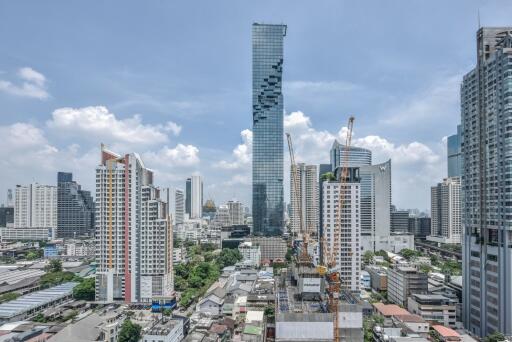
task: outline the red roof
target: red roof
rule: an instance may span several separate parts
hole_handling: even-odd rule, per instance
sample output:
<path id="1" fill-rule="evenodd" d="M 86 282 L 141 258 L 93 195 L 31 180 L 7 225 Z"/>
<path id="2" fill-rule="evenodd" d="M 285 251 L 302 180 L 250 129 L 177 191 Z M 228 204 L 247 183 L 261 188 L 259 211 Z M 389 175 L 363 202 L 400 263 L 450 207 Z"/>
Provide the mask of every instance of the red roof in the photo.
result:
<path id="1" fill-rule="evenodd" d="M 460 336 L 457 332 L 450 328 L 440 325 L 435 325 L 431 327 L 438 333 L 438 334 L 444 338 L 447 338 L 456 337 L 460 338 Z"/>
<path id="2" fill-rule="evenodd" d="M 381 303 L 375 303 L 374 306 L 377 311 L 382 315 L 387 317 L 390 316 L 406 315 L 410 315 L 410 313 L 406 310 L 394 304 L 388 304 L 388 305 Z"/>

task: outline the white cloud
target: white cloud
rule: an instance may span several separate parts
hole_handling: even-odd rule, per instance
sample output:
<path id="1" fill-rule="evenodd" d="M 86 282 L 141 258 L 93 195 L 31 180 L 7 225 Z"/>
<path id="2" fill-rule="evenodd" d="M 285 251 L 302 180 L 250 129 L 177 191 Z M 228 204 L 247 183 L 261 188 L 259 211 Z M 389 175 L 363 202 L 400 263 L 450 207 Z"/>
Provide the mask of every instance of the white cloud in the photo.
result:
<path id="1" fill-rule="evenodd" d="M 22 83 L 18 85 L 10 81 L 4 80 L 0 80 L 0 91 L 13 95 L 17 96 L 34 98 L 41 99 L 47 99 L 49 95 L 46 89 L 46 79 L 44 75 L 29 67 L 26 67 L 19 69 L 17 75 L 22 81 Z"/>
<path id="2" fill-rule="evenodd" d="M 149 165 L 153 164 L 166 165 L 169 167 L 186 167 L 196 165 L 200 162 L 199 154 L 199 150 L 196 146 L 192 145 L 186 145 L 179 143 L 174 148 L 170 148 L 166 146 L 156 152 L 147 152 L 143 154 L 143 159 L 149 161 Z"/>
<path id="3" fill-rule="evenodd" d="M 242 138 L 242 144 L 240 144 L 233 150 L 232 155 L 232 160 L 230 161 L 222 160 L 214 164 L 214 168 L 215 167 L 222 169 L 230 170 L 234 170 L 242 168 L 250 168 L 252 160 L 252 130 L 246 129 L 240 133 Z"/>
<path id="4" fill-rule="evenodd" d="M 351 91 L 360 87 L 353 83 L 345 81 L 306 81 L 298 80 L 296 81 L 290 81 L 284 82 L 284 87 L 287 92 L 294 92 L 299 93 L 306 92 L 310 93 L 313 92 L 317 93 Z"/>
<path id="5" fill-rule="evenodd" d="M 142 145 L 153 145 L 161 143 L 165 143 L 169 141 L 168 132 L 178 135 L 181 131 L 181 126 L 169 121 L 164 125 L 159 124 L 155 125 L 148 124 L 144 124 L 140 116 L 135 114 L 132 118 L 119 119 L 104 106 L 91 106 L 80 108 L 59 108 L 52 113 L 52 119 L 46 123 L 50 128 L 57 129 L 65 134 L 73 136 L 77 134 L 86 139 L 91 139 L 95 141 L 102 141 L 108 143 L 124 143 Z"/>

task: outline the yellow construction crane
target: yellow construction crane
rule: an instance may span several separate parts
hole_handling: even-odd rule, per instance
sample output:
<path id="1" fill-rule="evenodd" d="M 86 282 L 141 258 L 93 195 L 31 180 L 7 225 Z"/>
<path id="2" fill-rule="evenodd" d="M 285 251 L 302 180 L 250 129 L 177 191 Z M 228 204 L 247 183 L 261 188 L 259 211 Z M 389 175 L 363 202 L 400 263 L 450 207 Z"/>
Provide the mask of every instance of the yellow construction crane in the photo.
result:
<path id="1" fill-rule="evenodd" d="M 305 262 L 310 262 L 311 260 L 307 250 L 308 246 L 309 238 L 309 232 L 304 223 L 303 214 L 302 201 L 298 201 L 299 221 L 299 231 L 302 235 L 303 243 L 301 254 L 299 257 L 299 260 Z M 294 150 L 291 135 L 288 133 L 286 133 L 290 157 L 291 169 L 291 180 L 293 184 L 293 188 L 296 196 L 299 196 L 299 191 L 298 168 L 295 159 Z M 293 201 L 292 197 L 290 200 Z"/>
<path id="2" fill-rule="evenodd" d="M 325 237 L 326 231 L 324 228 L 324 235 L 322 238 L 322 245 L 323 257 L 322 264 L 318 268 L 319 273 L 326 276 L 327 283 L 328 305 L 329 311 L 333 313 L 334 342 L 340 342 L 339 325 L 339 298 L 341 290 L 341 282 L 340 273 L 336 266 L 336 260 L 340 250 L 340 240 L 342 220 L 342 213 L 345 203 L 345 185 L 348 179 L 349 163 L 349 150 L 351 145 L 354 117 L 351 116 L 348 122 L 346 139 L 343 154 L 342 171 L 340 177 L 338 200 L 338 208 L 336 216 L 336 220 L 332 234 L 333 242 L 329 250 Z"/>

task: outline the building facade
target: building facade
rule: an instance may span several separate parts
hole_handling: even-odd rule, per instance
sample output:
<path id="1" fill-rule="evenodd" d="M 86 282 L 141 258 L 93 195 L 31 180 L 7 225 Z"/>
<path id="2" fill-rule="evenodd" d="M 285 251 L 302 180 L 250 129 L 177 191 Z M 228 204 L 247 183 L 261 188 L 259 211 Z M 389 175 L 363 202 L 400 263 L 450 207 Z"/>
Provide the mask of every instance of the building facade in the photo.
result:
<path id="1" fill-rule="evenodd" d="M 253 193 L 252 205 L 253 227 L 253 234 L 261 236 L 281 236 L 284 228 L 283 167 L 283 104 L 282 85 L 283 63 L 283 44 L 286 33 L 286 25 L 274 25 L 254 23 L 252 27 L 252 70 L 253 82 L 252 86 L 253 132 L 253 161 L 252 165 Z"/>
<path id="2" fill-rule="evenodd" d="M 140 157 L 134 153 L 120 156 L 102 147 L 101 163 L 96 169 L 96 257 L 98 266 L 96 276 L 96 300 L 103 302 L 123 301 L 129 303 L 150 302 L 154 296 L 170 296 L 173 291 L 173 242 L 172 229 L 166 203 L 160 197 L 160 190 L 153 185 L 153 172 L 146 168 Z"/>
<path id="3" fill-rule="evenodd" d="M 350 146 L 348 153 L 348 167 L 358 167 L 363 165 L 368 166 L 372 164 L 372 153 L 370 150 L 363 148 L 354 146 Z M 341 144 L 335 139 L 330 151 L 330 155 L 331 171 L 333 171 L 337 168 L 343 165 L 344 157 L 346 150 L 345 146 Z"/>
<path id="4" fill-rule="evenodd" d="M 406 307 L 408 298 L 412 294 L 424 294 L 428 292 L 428 275 L 413 267 L 407 266 L 396 266 L 392 268 L 388 268 L 387 273 L 388 275 L 387 282 L 388 300 L 393 303 Z"/>
<path id="5" fill-rule="evenodd" d="M 298 163 L 296 168 L 291 167 L 290 174 L 290 227 L 293 234 L 298 234 L 300 231 L 301 214 L 303 224 L 310 234 L 317 235 L 319 227 L 319 196 L 318 173 L 318 165 L 307 165 L 303 163 Z M 295 187 L 293 173 L 295 172 L 297 183 Z"/>
<path id="6" fill-rule="evenodd" d="M 163 197 L 166 201 L 168 205 L 170 215 L 173 226 L 178 224 L 182 224 L 184 222 L 185 212 L 185 195 L 183 189 L 173 188 L 167 188 L 163 190 Z"/>
<path id="7" fill-rule="evenodd" d="M 228 201 L 226 205 L 228 206 L 231 225 L 240 225 L 244 224 L 244 219 L 243 206 L 241 202 L 237 201 Z"/>
<path id="8" fill-rule="evenodd" d="M 462 231 L 461 212 L 461 205 L 462 207 L 460 192 L 461 192 L 460 177 L 447 178 L 436 186 L 431 188 L 431 235 L 427 237 L 427 240 L 444 243 L 460 244 Z"/>
<path id="9" fill-rule="evenodd" d="M 408 231 L 409 219 L 409 211 L 403 210 L 395 210 L 391 212 L 391 227 L 390 229 L 391 233 L 407 233 Z"/>
<path id="10" fill-rule="evenodd" d="M 457 125 L 457 133 L 448 137 L 447 140 L 447 157 L 448 177 L 461 177 L 462 169 L 462 156 L 461 152 L 462 146 L 461 147 L 462 139 L 461 125 Z"/>
<path id="11" fill-rule="evenodd" d="M 431 235 L 431 218 L 429 217 L 409 217 L 409 221 L 408 230 L 409 233 L 413 234 L 416 239 L 420 239 L 425 240 L 427 236 Z"/>
<path id="12" fill-rule="evenodd" d="M 75 181 L 73 181 L 72 173 L 58 172 L 57 179 L 57 238 L 71 238 L 83 236 L 94 236 L 94 216 L 95 208 L 93 199 L 90 192 L 82 190 L 80 185 Z"/>
<path id="13" fill-rule="evenodd" d="M 26 186 L 17 185 L 15 191 L 14 224 L 14 228 L 48 228 L 57 229 L 57 186 L 43 185 L 35 183 Z"/>
<path id="14" fill-rule="evenodd" d="M 14 225 L 14 207 L 11 207 L 3 206 L 1 207 L 0 208 L 0 227 L 13 227 Z"/>
<path id="15" fill-rule="evenodd" d="M 352 168 L 349 172 L 350 175 L 348 181 L 344 183 L 340 193 L 343 197 L 343 205 L 341 216 L 339 216 L 340 186 L 340 181 L 323 181 L 322 213 L 324 226 L 323 231 L 328 250 L 332 252 L 336 260 L 336 268 L 340 273 L 341 283 L 344 289 L 357 294 L 360 290 L 361 254 L 360 242 L 361 238 L 360 205 L 360 188 L 359 177 L 357 168 Z M 336 235 L 335 228 L 338 224 L 342 229 Z"/>
<path id="16" fill-rule="evenodd" d="M 477 335 L 484 336 L 496 331 L 512 336 L 512 203 L 510 199 L 512 195 L 512 188 L 508 185 L 511 175 L 512 145 L 509 141 L 512 125 L 512 27 L 479 28 L 477 35 L 477 66 L 464 76 L 461 89 L 462 157 L 462 165 L 463 227 L 464 231 L 463 252 L 464 288 L 463 299 L 463 315 L 465 328 Z"/>
<path id="17" fill-rule="evenodd" d="M 197 175 L 194 175 L 187 179 L 186 184 L 186 213 L 189 214 L 189 218 L 195 219 L 202 217 L 203 195 L 203 184 L 201 176 Z"/>

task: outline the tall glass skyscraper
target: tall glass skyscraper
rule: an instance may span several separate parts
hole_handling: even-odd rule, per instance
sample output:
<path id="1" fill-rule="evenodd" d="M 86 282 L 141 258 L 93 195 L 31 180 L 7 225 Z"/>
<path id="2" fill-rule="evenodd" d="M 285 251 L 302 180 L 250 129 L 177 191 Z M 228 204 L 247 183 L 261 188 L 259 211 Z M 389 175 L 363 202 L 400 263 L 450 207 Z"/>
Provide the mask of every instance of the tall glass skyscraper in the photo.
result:
<path id="1" fill-rule="evenodd" d="M 252 28 L 253 84 L 253 229 L 253 235 L 268 236 L 276 236 L 283 234 L 284 224 L 283 173 L 283 107 L 282 84 L 283 58 L 283 39 L 286 34 L 286 25 L 275 25 L 254 23 Z"/>
<path id="2" fill-rule="evenodd" d="M 461 125 L 457 125 L 457 134 L 452 135 L 448 137 L 447 142 L 447 153 L 448 177 L 460 177 L 461 175 L 462 162 L 461 149 Z"/>
<path id="3" fill-rule="evenodd" d="M 463 213 L 462 217 L 464 234 L 463 251 L 463 317 L 465 328 L 480 336 L 485 336 L 497 331 L 512 336 L 512 188 L 510 184 L 512 177 L 512 145 L 511 141 L 512 123 L 512 27 L 498 27 L 496 28 L 480 28 L 477 33 L 477 66 L 464 76 L 461 89 L 462 157 L 462 179 Z"/>

